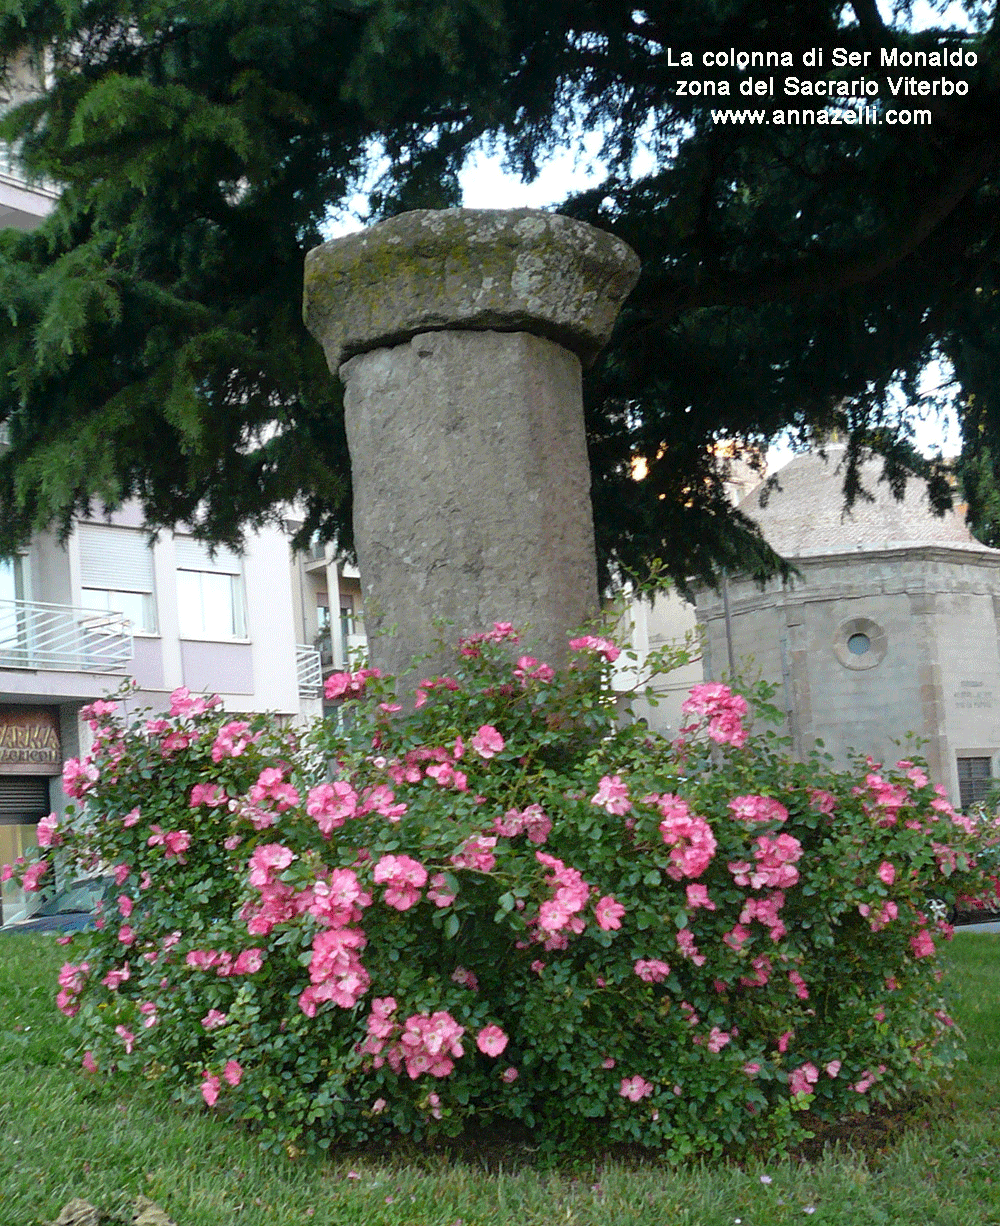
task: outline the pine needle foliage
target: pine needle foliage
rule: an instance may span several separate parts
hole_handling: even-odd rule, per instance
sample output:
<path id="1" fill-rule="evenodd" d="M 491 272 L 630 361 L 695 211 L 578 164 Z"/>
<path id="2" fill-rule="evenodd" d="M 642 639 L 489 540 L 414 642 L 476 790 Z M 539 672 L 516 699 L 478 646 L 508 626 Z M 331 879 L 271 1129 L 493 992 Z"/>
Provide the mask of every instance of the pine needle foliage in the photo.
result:
<path id="1" fill-rule="evenodd" d="M 905 2 L 890 24 L 871 0 L 653 0 L 649 3 L 477 0 L 0 0 L 0 70 L 36 63 L 42 84 L 0 122 L 27 172 L 62 189 L 54 214 L 35 233 L 0 233 L 0 412 L 11 441 L 0 462 L 0 550 L 9 552 L 39 527 L 66 527 L 96 497 L 107 505 L 138 497 L 152 527 L 196 518 L 204 537 L 231 544 L 294 498 L 308 509 L 304 529 L 351 547 L 350 477 L 339 389 L 300 319 L 302 258 L 374 165 L 384 170 L 371 196 L 372 216 L 461 203 L 458 175 L 471 151 L 492 144 L 528 180 L 549 154 L 589 129 L 603 133 L 607 180 L 560 207 L 626 239 L 643 259 L 643 275 L 585 389 L 598 546 L 604 575 L 645 574 L 656 557 L 676 579 L 713 579 L 721 566 L 764 576 L 783 564 L 725 496 L 731 440 L 752 457 L 785 430 L 804 443 L 836 431 L 850 439 L 845 496 L 862 497 L 856 463 L 867 451 L 882 454 L 892 488 L 921 476 L 939 510 L 952 498 L 945 464 L 922 459 L 911 444 L 915 417 L 936 407 L 920 390 L 920 374 L 934 358 L 954 364 L 967 467 L 992 474 L 999 446 L 997 291 L 1000 79 L 995 5 L 968 0 L 966 26 L 913 30 Z M 728 82 L 735 107 L 746 71 L 703 64 L 706 51 L 789 50 L 799 78 L 852 78 L 861 70 L 829 68 L 831 48 L 872 54 L 864 75 L 879 83 L 879 107 L 890 104 L 889 77 L 962 79 L 969 92 L 931 99 L 931 124 L 728 124 L 712 121 L 719 98 L 680 94 L 678 79 Z M 944 70 L 880 67 L 882 51 L 894 51 L 972 52 L 975 64 Z M 826 47 L 825 67 L 802 67 L 804 52 Z M 681 50 L 694 51 L 694 68 L 676 67 Z"/>

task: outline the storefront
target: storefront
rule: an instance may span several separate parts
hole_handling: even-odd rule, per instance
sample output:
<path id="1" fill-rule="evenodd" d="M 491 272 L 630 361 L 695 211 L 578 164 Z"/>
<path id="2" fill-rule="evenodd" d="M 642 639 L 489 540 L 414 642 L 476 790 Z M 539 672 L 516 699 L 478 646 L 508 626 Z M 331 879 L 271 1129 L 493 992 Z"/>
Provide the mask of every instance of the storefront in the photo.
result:
<path id="1" fill-rule="evenodd" d="M 0 705 L 0 864 L 12 862 L 37 842 L 37 824 L 50 810 L 49 779 L 60 774 L 62 763 L 58 709 L 53 707 Z M 0 886 L 0 924 L 10 922 L 23 913 L 25 906 L 24 892 L 11 881 Z"/>

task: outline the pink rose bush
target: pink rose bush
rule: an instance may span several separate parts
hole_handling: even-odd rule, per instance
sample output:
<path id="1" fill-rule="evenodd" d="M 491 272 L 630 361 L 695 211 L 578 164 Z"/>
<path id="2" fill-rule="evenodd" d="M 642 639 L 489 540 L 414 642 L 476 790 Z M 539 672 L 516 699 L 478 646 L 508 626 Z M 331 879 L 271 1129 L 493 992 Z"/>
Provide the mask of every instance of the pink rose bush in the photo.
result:
<path id="1" fill-rule="evenodd" d="M 42 889 L 59 873 L 105 864 L 113 877 L 99 931 L 72 935 L 53 996 L 77 1038 L 72 1064 L 100 1077 L 168 1076 L 190 1103 L 259 1126 L 262 1145 L 358 1145 L 404 1132 L 418 1139 L 499 1119 L 553 1152 L 627 1142 L 675 1156 L 720 1153 L 763 1138 L 780 1147 L 801 1137 L 806 1113 L 830 1120 L 933 1088 L 958 1056 L 959 1039 L 941 995 L 939 954 L 952 932 L 930 900 L 989 899 L 1000 830 L 956 811 L 919 763 L 862 764 L 837 774 L 820 759 L 798 765 L 750 727 L 759 706 L 720 683 L 694 687 L 676 743 L 616 722 L 608 672 L 618 649 L 600 634 L 576 637 L 562 672 L 522 652 L 514 627 L 502 622 L 460 644 L 446 677 L 425 677 L 406 713 L 377 669 L 333 675 L 325 688 L 344 716 L 302 731 L 282 728 L 266 718 L 227 716 L 213 699 L 176 691 L 170 712 L 125 724 L 117 703 L 93 704 L 94 750 L 65 771 L 76 807 L 41 824 L 39 849 L 0 875 Z"/>

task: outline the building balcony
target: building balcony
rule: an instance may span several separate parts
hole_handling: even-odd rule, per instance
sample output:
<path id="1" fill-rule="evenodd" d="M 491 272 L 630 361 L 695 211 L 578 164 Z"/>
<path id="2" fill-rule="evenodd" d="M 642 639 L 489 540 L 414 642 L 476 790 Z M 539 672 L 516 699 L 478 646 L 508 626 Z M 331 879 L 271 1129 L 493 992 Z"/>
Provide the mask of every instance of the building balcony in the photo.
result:
<path id="1" fill-rule="evenodd" d="M 74 674 L 127 675 L 133 652 L 131 623 L 119 614 L 55 604 L 16 600 L 0 600 L 0 669 L 27 672 L 41 671 Z M 5 681 L 0 683 L 0 688 L 8 688 Z"/>
<path id="2" fill-rule="evenodd" d="M 321 663 L 324 674 L 336 671 L 346 671 L 354 665 L 358 659 L 367 655 L 368 641 L 365 632 L 352 632 L 342 631 L 343 657 L 335 651 L 332 635 L 327 631 L 316 640 L 316 646 L 320 654 Z"/>
<path id="3" fill-rule="evenodd" d="M 52 209 L 59 194 L 52 185 L 45 183 L 30 183 L 20 174 L 9 153 L 4 147 L 0 145 L 0 227 L 11 227 L 23 230 L 35 229 Z"/>

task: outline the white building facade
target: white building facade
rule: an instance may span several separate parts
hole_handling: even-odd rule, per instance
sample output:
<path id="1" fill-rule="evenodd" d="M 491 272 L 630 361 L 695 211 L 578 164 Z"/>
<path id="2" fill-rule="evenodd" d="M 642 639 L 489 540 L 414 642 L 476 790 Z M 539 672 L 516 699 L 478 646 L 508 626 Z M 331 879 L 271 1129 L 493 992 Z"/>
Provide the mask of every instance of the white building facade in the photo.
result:
<path id="1" fill-rule="evenodd" d="M 39 534 L 24 553 L 0 566 L 0 863 L 9 862 L 35 841 L 37 819 L 66 805 L 60 779 L 63 761 L 85 750 L 87 731 L 77 718 L 81 705 L 112 693 L 127 679 L 138 687 L 126 703 L 127 712 L 167 709 L 171 691 L 183 686 L 195 693 L 219 693 L 228 712 L 269 711 L 292 722 L 317 716 L 322 712 L 322 665 L 319 647 L 301 640 L 298 612 L 309 595 L 297 588 L 298 564 L 281 525 L 249 535 L 242 555 L 223 548 L 212 551 L 186 531 L 163 532 L 152 542 L 135 507 L 126 507 L 113 515 L 78 522 L 66 543 Z M 9 882 L 3 899 L 5 919 L 13 918 L 20 905 Z"/>

